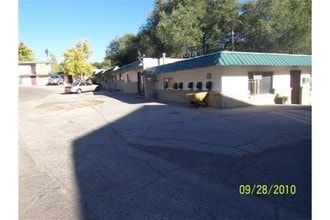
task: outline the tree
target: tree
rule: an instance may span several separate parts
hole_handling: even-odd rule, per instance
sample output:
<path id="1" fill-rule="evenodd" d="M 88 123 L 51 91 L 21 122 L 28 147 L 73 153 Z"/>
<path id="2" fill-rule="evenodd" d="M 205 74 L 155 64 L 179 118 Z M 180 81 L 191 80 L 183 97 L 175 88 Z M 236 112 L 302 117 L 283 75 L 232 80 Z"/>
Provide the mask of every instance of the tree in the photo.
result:
<path id="1" fill-rule="evenodd" d="M 228 49 L 234 50 L 232 44 L 230 44 L 233 31 L 238 21 L 239 11 L 240 4 L 238 0 L 203 0 L 205 5 L 201 6 L 205 9 L 202 16 L 200 24 L 201 30 L 203 34 L 202 39 L 202 54 L 206 54 L 212 52 Z"/>
<path id="2" fill-rule="evenodd" d="M 33 61 L 35 58 L 33 51 L 29 48 L 27 46 L 24 42 L 21 41 L 18 48 L 18 60 L 21 61 Z"/>
<path id="3" fill-rule="evenodd" d="M 160 12 L 160 20 L 157 26 L 157 34 L 162 43 L 164 44 L 167 52 L 174 56 L 179 57 L 183 57 L 190 56 L 191 53 L 201 48 L 201 39 L 203 35 L 202 31 L 199 26 L 201 18 L 204 14 L 201 7 L 200 1 L 188 0 L 177 3 L 170 13 L 163 11 Z"/>
<path id="4" fill-rule="evenodd" d="M 168 52 L 169 55 L 171 51 L 166 51 L 165 46 L 162 42 L 158 36 L 157 31 L 157 26 L 160 20 L 160 13 L 165 10 L 166 11 L 170 10 L 168 9 L 167 8 L 167 4 L 165 4 L 165 0 L 155 0 L 155 7 L 147 19 L 146 24 L 145 24 L 141 27 L 139 32 L 136 37 L 137 47 L 139 51 L 149 57 L 161 57 L 163 52 Z"/>
<path id="5" fill-rule="evenodd" d="M 273 28 L 277 32 L 276 39 L 277 51 L 285 53 L 298 53 L 311 54 L 311 0 L 287 0 L 277 1 L 273 0 L 272 8 L 274 25 Z"/>
<path id="6" fill-rule="evenodd" d="M 70 48 L 65 52 L 63 54 L 64 62 L 63 60 L 64 70 L 68 75 L 79 76 L 83 79 L 85 78 L 83 77 L 88 77 L 92 76 L 93 72 L 92 64 L 88 62 L 88 59 L 92 52 L 90 49 L 89 42 L 86 40 L 82 41 L 79 41 L 74 47 Z"/>
<path id="7" fill-rule="evenodd" d="M 166 52 L 167 56 L 174 57 L 186 57 L 195 54 L 205 54 L 221 50 L 229 50 L 262 52 L 295 53 L 311 54 L 311 0 L 201 0 L 197 1 L 193 0 L 155 0 L 155 5 L 153 10 L 147 20 L 146 24 L 141 27 L 140 32 L 136 35 L 125 35 L 114 40 L 110 44 L 107 48 L 106 56 L 105 60 L 111 60 L 113 64 L 120 66 L 135 61 L 137 56 L 137 51 L 152 57 L 160 57 L 163 52 Z"/>
<path id="8" fill-rule="evenodd" d="M 242 5 L 241 14 L 239 19 L 241 20 L 240 30 L 235 32 L 240 32 L 242 39 L 242 43 L 236 45 L 236 49 L 244 51 L 265 52 L 272 52 L 274 48 L 274 38 L 271 21 L 271 0 L 260 0 L 256 1 L 249 1 Z"/>
<path id="9" fill-rule="evenodd" d="M 239 19 L 241 24 L 238 31 L 241 38 L 241 43 L 237 45 L 237 49 L 244 51 L 269 52 L 294 53 L 298 53 L 311 54 L 311 0 L 284 0 L 280 1 L 276 0 L 259 0 L 257 1 L 249 1 L 242 5 L 241 14 Z"/>
<path id="10" fill-rule="evenodd" d="M 122 66 L 128 64 L 137 60 L 138 54 L 138 48 L 136 42 L 136 36 L 132 34 L 126 34 L 123 36 L 118 38 L 118 37 L 111 41 L 106 50 L 106 59 L 111 61 L 111 64 L 119 66 Z"/>
<path id="11" fill-rule="evenodd" d="M 108 69 L 112 67 L 112 65 L 111 60 L 105 60 L 100 64 L 102 64 L 102 68 L 104 69 Z"/>
<path id="12" fill-rule="evenodd" d="M 193 54 L 204 54 L 228 48 L 227 42 L 228 35 L 233 29 L 236 23 L 239 12 L 239 0 L 202 0 L 198 1 L 192 0 L 170 0 L 166 1 L 162 0 L 157 0 L 155 6 L 156 6 L 153 12 L 149 18 L 147 28 L 144 28 L 144 33 L 154 33 L 156 35 L 152 37 L 157 39 L 163 49 L 169 56 L 183 57 L 190 56 Z M 156 30 L 152 32 L 149 30 Z M 157 42 L 155 39 L 153 42 Z"/>
<path id="13" fill-rule="evenodd" d="M 100 69 L 107 69 L 111 68 L 111 60 L 107 60 L 105 58 L 103 62 L 96 62 L 92 63 L 93 68 Z"/>
<path id="14" fill-rule="evenodd" d="M 103 68 L 102 63 L 98 62 L 94 62 L 93 64 L 92 62 L 92 67 L 98 69 L 102 69 Z"/>

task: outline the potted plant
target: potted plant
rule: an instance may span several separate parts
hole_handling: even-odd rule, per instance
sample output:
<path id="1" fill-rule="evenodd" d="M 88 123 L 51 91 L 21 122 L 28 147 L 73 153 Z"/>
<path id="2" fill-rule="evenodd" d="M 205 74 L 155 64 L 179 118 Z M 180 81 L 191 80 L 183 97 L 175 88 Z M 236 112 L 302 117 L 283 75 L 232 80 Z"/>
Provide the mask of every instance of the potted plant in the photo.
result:
<path id="1" fill-rule="evenodd" d="M 281 96 L 278 94 L 277 93 L 274 99 L 275 104 L 285 104 L 288 100 L 288 96 Z"/>

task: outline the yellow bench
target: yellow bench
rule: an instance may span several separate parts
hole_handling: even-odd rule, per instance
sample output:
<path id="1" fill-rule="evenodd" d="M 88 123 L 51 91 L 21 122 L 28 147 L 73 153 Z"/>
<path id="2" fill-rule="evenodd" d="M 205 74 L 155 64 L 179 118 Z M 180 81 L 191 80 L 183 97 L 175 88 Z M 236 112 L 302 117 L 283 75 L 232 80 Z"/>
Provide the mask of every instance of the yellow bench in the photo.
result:
<path id="1" fill-rule="evenodd" d="M 186 98 L 189 100 L 191 108 L 192 107 L 199 108 L 201 106 L 206 107 L 207 105 L 206 99 L 208 94 L 208 92 L 199 92 L 195 93 L 190 93 L 186 94 Z"/>

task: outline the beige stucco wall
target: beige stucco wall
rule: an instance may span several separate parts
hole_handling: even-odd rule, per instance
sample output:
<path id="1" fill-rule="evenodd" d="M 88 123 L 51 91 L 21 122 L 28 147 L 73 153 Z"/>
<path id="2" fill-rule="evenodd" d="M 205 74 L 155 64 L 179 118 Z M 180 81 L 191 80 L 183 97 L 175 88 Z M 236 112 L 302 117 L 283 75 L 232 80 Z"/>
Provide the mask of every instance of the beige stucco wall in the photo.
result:
<path id="1" fill-rule="evenodd" d="M 21 64 L 19 65 L 18 66 L 18 75 L 27 75 L 34 74 L 36 73 L 32 73 L 31 65 L 29 64 Z"/>
<path id="2" fill-rule="evenodd" d="M 124 92 L 124 86 L 125 84 L 123 80 L 118 80 L 117 82 L 116 80 L 116 85 L 115 86 L 116 90 L 118 90 Z"/>
<path id="3" fill-rule="evenodd" d="M 102 88 L 104 85 L 104 75 L 102 74 L 98 74 L 95 76 L 95 80 L 97 84 L 101 84 Z"/>
<path id="4" fill-rule="evenodd" d="M 122 77 L 125 83 L 130 82 L 137 82 L 137 72 L 139 71 L 131 71 L 123 73 L 122 72 Z M 129 78 L 129 82 L 128 80 Z"/>
<path id="5" fill-rule="evenodd" d="M 127 71 L 120 74 L 106 74 L 105 73 L 103 82 L 101 83 L 104 88 L 108 90 L 119 90 L 126 93 L 138 93 L 138 89 L 137 85 L 138 79 L 138 72 L 142 72 L 143 70 L 144 69 L 160 65 L 179 61 L 184 59 L 162 58 L 143 58 L 143 66 L 141 65 L 133 69 Z M 142 88 L 140 89 L 143 89 L 145 81 L 144 80 L 144 76 L 141 76 L 141 84 Z M 105 80 L 107 80 L 107 83 L 105 83 Z M 111 77 L 115 76 L 115 78 Z M 152 90 L 154 89 L 153 87 Z"/>
<path id="6" fill-rule="evenodd" d="M 40 75 L 48 75 L 51 71 L 51 65 L 47 63 L 20 63 L 18 66 L 18 74 L 21 75 L 33 74 Z"/>
<path id="7" fill-rule="evenodd" d="M 309 71 L 307 69 L 307 71 L 302 73 L 300 81 L 301 79 L 300 86 L 301 84 L 300 93 L 300 103 L 303 105 L 311 105 L 312 103 L 312 74 L 307 72 Z"/>
<path id="8" fill-rule="evenodd" d="M 194 82 L 194 86 L 193 90 L 197 90 L 196 87 L 196 83 L 198 82 L 202 82 L 203 90 L 206 90 L 205 86 L 207 81 L 212 81 L 212 91 L 219 91 L 221 90 L 220 83 L 220 69 L 218 68 L 210 67 L 212 68 L 197 69 L 178 72 L 162 74 L 156 76 L 155 89 L 159 90 L 164 88 L 163 87 L 163 83 L 164 79 L 169 79 L 171 80 L 171 84 L 175 83 L 179 83 L 182 82 L 183 84 L 183 90 L 191 90 L 187 87 L 189 82 Z M 206 78 L 208 73 L 211 73 L 211 78 L 209 79 Z M 169 85 L 169 89 L 172 89 L 171 85 Z"/>
<path id="9" fill-rule="evenodd" d="M 208 91 L 205 87 L 207 81 L 212 81 L 211 98 L 209 98 L 212 106 L 230 107 L 234 106 L 251 105 L 274 104 L 274 98 L 277 92 L 278 94 L 288 96 L 290 101 L 291 94 L 290 79 L 290 70 L 294 70 L 296 69 L 301 71 L 300 83 L 301 87 L 301 104 L 311 104 L 311 90 L 309 81 L 311 81 L 311 67 L 305 67 L 297 68 L 291 67 L 262 67 L 258 66 L 240 67 L 219 67 L 217 66 L 213 67 L 205 68 L 183 71 L 156 75 L 146 86 L 146 93 L 153 94 L 157 93 L 158 98 L 163 100 L 185 102 L 185 93 L 189 92 L 197 92 L 196 85 L 197 82 L 202 82 L 203 87 L 202 91 Z M 248 83 L 248 72 L 272 72 L 272 86 L 270 94 L 264 94 L 250 95 Z M 172 84 L 183 82 L 183 91 L 176 90 L 172 88 Z M 188 82 L 194 82 L 194 89 L 191 91 L 188 87 Z M 164 80 L 169 80 L 169 86 L 167 90 L 164 89 Z M 151 86 L 153 82 L 155 86 Z"/>
<path id="10" fill-rule="evenodd" d="M 197 93 L 199 91 L 194 91 L 182 90 L 184 91 L 178 90 L 157 90 L 157 96 L 153 98 L 159 98 L 157 99 L 168 101 L 181 103 L 185 103 L 188 105 L 190 102 L 185 95 L 193 93 Z M 205 100 L 207 104 L 208 107 L 212 107 L 217 108 L 221 107 L 221 96 L 219 92 L 209 92 L 208 95 Z"/>
<path id="11" fill-rule="evenodd" d="M 34 80 L 36 85 L 47 85 L 49 74 L 51 71 L 51 65 L 48 63 L 29 62 L 25 63 L 24 62 L 18 64 L 18 84 L 21 85 L 33 85 L 32 81 L 31 76 L 35 75 L 36 76 Z"/>
<path id="12" fill-rule="evenodd" d="M 143 69 L 147 69 L 148 68 L 157 66 L 167 64 L 176 62 L 181 61 L 186 59 L 182 58 L 176 58 L 162 57 L 160 58 L 144 58 L 143 61 Z"/>
<path id="13" fill-rule="evenodd" d="M 21 85 L 32 85 L 31 81 L 31 77 L 27 76 L 28 77 L 20 76 L 18 79 L 18 84 Z"/>
<path id="14" fill-rule="evenodd" d="M 18 84 L 21 85 L 30 86 L 32 85 L 32 81 L 33 81 L 31 77 L 32 76 L 19 76 L 18 79 Z M 38 76 L 34 78 L 35 82 L 35 85 L 47 85 L 48 83 L 48 78 L 50 77 L 46 76 Z"/>
<path id="15" fill-rule="evenodd" d="M 36 71 L 37 75 L 48 75 L 51 71 L 51 65 L 47 63 L 37 63 L 36 66 Z"/>
<path id="16" fill-rule="evenodd" d="M 111 84 L 111 76 L 109 75 L 104 75 L 102 86 L 104 89 L 109 90 L 111 87 L 110 88 Z"/>
<path id="17" fill-rule="evenodd" d="M 159 60 L 160 59 L 154 58 L 144 58 L 143 61 L 143 69 L 149 68 L 151 67 L 158 66 Z"/>
<path id="18" fill-rule="evenodd" d="M 37 79 L 37 85 L 47 85 L 48 83 L 48 78 L 50 77 L 46 76 L 38 76 Z"/>
<path id="19" fill-rule="evenodd" d="M 130 93 L 134 94 L 138 93 L 137 86 L 137 82 L 127 82 L 123 84 L 123 91 L 126 93 Z"/>

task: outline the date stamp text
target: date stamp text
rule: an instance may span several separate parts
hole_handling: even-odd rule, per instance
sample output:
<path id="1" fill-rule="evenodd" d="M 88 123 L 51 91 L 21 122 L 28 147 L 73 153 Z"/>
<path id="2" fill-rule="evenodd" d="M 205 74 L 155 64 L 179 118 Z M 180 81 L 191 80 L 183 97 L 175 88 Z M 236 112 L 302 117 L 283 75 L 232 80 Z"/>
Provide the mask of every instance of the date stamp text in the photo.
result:
<path id="1" fill-rule="evenodd" d="M 297 192 L 297 188 L 295 184 L 243 184 L 239 185 L 238 190 L 241 195 L 295 195 Z"/>

